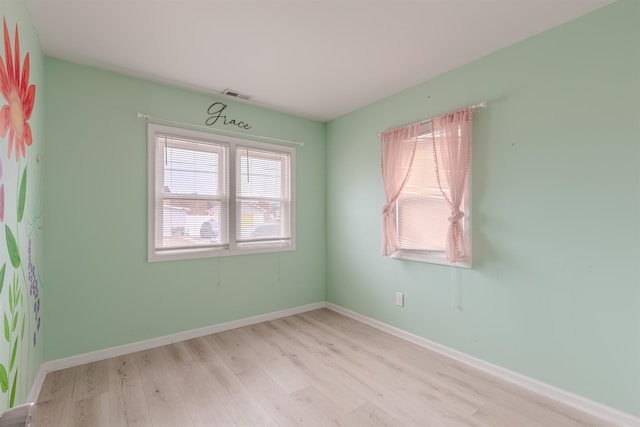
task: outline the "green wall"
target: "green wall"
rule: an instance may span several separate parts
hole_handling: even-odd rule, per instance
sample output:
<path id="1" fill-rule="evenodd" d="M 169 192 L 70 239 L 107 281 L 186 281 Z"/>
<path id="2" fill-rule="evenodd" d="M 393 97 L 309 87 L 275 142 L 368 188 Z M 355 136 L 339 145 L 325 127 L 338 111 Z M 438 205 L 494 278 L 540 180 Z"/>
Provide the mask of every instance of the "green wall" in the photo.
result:
<path id="1" fill-rule="evenodd" d="M 47 57 L 45 67 L 47 81 L 45 126 L 48 134 L 46 181 L 47 207 L 47 231 L 45 242 L 48 299 L 45 359 L 51 360 L 320 301 L 325 300 L 325 210 L 326 154 L 324 124 L 239 103 L 152 83 Z M 297 250 L 293 252 L 151 263 L 147 263 L 147 124 L 136 116 L 137 112 L 184 122 L 204 124 L 207 108 L 216 100 L 228 103 L 227 116 L 251 124 L 253 133 L 277 138 L 304 141 L 305 145 L 297 150 Z"/>
<path id="2" fill-rule="evenodd" d="M 0 346 L 0 412 L 8 408 L 25 402 L 43 360 L 43 342 L 42 337 L 47 319 L 41 319 L 41 306 L 44 300 L 43 247 L 44 192 L 43 186 L 44 147 L 44 58 L 28 11 L 24 2 L 0 0 L 0 11 L 7 28 L 9 37 L 0 36 L 3 47 L 0 51 L 2 75 L 10 58 L 16 66 L 16 52 L 19 44 L 18 76 L 0 80 L 0 127 L 5 129 L 4 136 L 0 136 L 0 315 L 2 319 Z M 26 96 L 28 90 L 35 90 L 35 97 Z M 31 132 L 31 138 L 25 137 L 28 133 L 19 131 L 28 128 Z M 15 40 L 17 27 L 19 42 Z M 10 99 L 21 99 L 16 102 Z"/>
<path id="3" fill-rule="evenodd" d="M 327 129 L 327 300 L 484 360 L 635 415 L 640 415 L 640 227 L 640 210 L 640 1 L 623 0 L 586 16 L 522 42 L 329 123 Z M 473 268 L 468 270 L 380 257 L 381 208 L 384 203 L 377 132 L 484 100 L 489 104 L 474 116 L 472 174 Z M 394 292 L 405 292 L 405 309 L 394 306 Z"/>

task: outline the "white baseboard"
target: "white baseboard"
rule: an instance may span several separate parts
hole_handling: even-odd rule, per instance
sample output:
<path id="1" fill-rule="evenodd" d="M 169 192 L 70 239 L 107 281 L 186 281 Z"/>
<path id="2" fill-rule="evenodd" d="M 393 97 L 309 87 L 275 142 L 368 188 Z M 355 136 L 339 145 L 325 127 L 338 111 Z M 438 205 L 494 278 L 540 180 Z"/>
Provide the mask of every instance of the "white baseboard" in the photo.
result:
<path id="1" fill-rule="evenodd" d="M 27 398 L 27 402 L 36 402 L 45 379 L 46 375 L 49 371 L 45 371 L 43 368 L 45 364 L 43 363 L 40 368 L 37 374 L 31 387 L 30 392 Z"/>
<path id="2" fill-rule="evenodd" d="M 50 372 L 129 354 L 195 338 L 246 326 L 277 319 L 326 307 L 325 301 L 310 304 L 304 305 L 278 311 L 213 325 L 128 344 L 55 360 L 44 362 L 41 366 L 29 394 L 29 402 L 36 402 L 46 375 Z"/>
<path id="3" fill-rule="evenodd" d="M 555 387 L 507 369 L 498 366 L 413 334 L 360 314 L 332 303 L 327 302 L 325 306 L 329 309 L 400 338 L 458 361 L 551 399 L 622 427 L 640 427 L 640 418 Z"/>
<path id="4" fill-rule="evenodd" d="M 318 302 L 310 304 L 227 322 L 106 349 L 46 362 L 42 364 L 29 394 L 29 402 L 36 402 L 47 373 L 80 365 L 129 354 L 186 340 L 255 324 L 322 308 L 327 308 L 368 325 L 425 348 L 431 350 L 524 388 L 622 427 L 640 427 L 640 418 L 544 383 L 474 357 L 355 312 L 332 303 Z"/>

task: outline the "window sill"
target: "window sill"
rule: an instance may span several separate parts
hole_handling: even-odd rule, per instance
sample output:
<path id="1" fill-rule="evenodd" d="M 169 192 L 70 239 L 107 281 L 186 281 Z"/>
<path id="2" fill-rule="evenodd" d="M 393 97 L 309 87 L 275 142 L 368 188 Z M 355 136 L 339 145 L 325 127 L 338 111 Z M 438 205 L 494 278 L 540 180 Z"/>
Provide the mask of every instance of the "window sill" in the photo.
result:
<path id="1" fill-rule="evenodd" d="M 446 259 L 444 251 L 402 251 L 400 250 L 395 252 L 391 256 L 391 258 L 412 261 L 450 266 L 454 267 L 471 269 L 471 263 L 470 259 L 464 259 L 461 261 L 453 264 Z"/>
<path id="2" fill-rule="evenodd" d="M 295 247 L 293 245 L 289 246 L 271 246 L 253 247 L 249 249 L 241 249 L 231 250 L 227 248 L 217 248 L 213 249 L 209 248 L 155 252 L 148 254 L 148 263 L 157 262 L 194 259 L 223 257 L 228 256 L 236 256 L 258 254 L 274 253 L 295 251 Z"/>

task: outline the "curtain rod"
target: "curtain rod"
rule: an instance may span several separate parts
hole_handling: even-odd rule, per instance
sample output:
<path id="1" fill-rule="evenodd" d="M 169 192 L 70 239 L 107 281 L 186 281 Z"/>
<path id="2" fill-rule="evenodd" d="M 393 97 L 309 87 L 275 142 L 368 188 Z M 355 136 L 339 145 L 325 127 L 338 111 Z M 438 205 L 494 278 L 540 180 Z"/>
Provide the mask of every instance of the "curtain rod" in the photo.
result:
<path id="1" fill-rule="evenodd" d="M 247 133 L 232 131 L 224 129 L 214 128 L 191 123 L 178 121 L 152 116 L 151 115 L 138 112 L 136 117 L 146 119 L 147 122 L 152 121 L 174 124 L 197 128 L 205 129 L 214 134 L 220 132 L 233 134 L 248 137 L 258 138 L 276 142 L 290 144 L 300 146 L 304 146 L 304 142 L 294 141 Z"/>
<path id="2" fill-rule="evenodd" d="M 483 108 L 485 108 L 487 105 L 486 101 L 482 101 L 480 102 L 454 111 L 458 111 L 463 110 L 466 108 L 470 108 L 473 110 Z M 422 124 L 421 125 L 430 123 L 432 119 L 433 118 L 431 118 L 424 120 L 416 123 Z M 390 128 L 393 129 L 399 128 L 402 127 L 407 126 L 409 125 L 404 125 L 402 126 L 398 126 L 394 128 Z M 378 138 L 380 136 L 382 132 L 378 132 L 377 134 Z M 443 114 L 447 114 L 449 113 L 445 113 Z"/>

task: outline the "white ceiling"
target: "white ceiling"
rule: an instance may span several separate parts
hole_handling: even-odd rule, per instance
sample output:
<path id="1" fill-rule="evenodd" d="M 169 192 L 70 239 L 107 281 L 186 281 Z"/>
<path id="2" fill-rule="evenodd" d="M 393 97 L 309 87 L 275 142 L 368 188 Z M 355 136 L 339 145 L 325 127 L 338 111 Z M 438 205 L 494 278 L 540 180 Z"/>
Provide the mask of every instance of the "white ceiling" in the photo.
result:
<path id="1" fill-rule="evenodd" d="M 255 104 L 323 121 L 335 118 L 594 10 L 615 0 L 207 0 L 27 0 L 45 55 L 217 95 L 226 88 L 250 95 Z"/>

